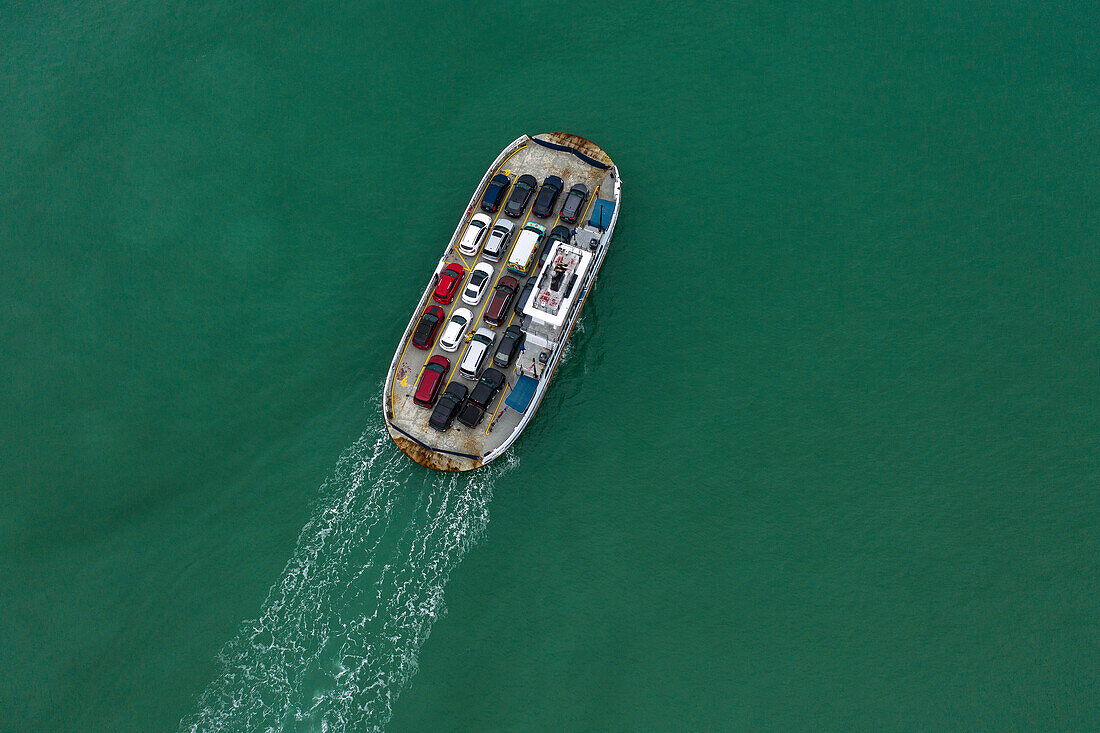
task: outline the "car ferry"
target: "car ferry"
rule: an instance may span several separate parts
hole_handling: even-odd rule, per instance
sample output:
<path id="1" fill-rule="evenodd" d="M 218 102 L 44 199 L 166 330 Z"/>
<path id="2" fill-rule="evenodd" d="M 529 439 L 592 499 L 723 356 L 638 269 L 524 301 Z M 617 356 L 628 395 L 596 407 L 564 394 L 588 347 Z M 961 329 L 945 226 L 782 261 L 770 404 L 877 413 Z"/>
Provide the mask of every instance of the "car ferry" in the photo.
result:
<path id="1" fill-rule="evenodd" d="M 546 392 L 570 334 L 607 253 L 619 213 L 621 184 L 617 168 L 604 150 L 582 137 L 563 132 L 521 136 L 505 148 L 484 174 L 441 257 L 404 332 L 389 369 L 383 397 L 385 424 L 397 446 L 418 464 L 440 471 L 469 471 L 502 456 L 530 422 Z"/>

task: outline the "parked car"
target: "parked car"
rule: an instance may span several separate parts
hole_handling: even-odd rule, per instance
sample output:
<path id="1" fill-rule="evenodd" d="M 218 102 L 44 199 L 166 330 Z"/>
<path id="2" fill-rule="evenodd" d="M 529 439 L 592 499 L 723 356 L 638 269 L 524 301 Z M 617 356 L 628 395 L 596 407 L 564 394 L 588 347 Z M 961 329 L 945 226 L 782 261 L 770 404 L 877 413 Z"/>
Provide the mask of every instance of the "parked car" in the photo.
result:
<path id="1" fill-rule="evenodd" d="M 504 209 L 504 213 L 510 217 L 517 218 L 521 216 L 525 210 L 533 192 L 538 184 L 536 178 L 528 174 L 523 174 L 516 182 L 509 197 Z"/>
<path id="2" fill-rule="evenodd" d="M 498 261 L 507 248 L 507 244 L 514 230 L 514 223 L 504 218 L 504 220 L 499 220 L 492 228 L 488 236 L 482 252 L 483 257 L 487 260 L 495 262 Z"/>
<path id="3" fill-rule="evenodd" d="M 447 372 L 451 366 L 449 360 L 441 355 L 435 355 L 430 358 L 422 371 L 413 399 L 414 403 L 420 407 L 429 408 L 434 404 L 440 388 L 445 381 Z"/>
<path id="4" fill-rule="evenodd" d="M 514 277 L 504 276 L 497 282 L 483 316 L 484 321 L 493 326 L 499 326 L 503 321 L 510 305 L 518 290 L 518 282 Z"/>
<path id="5" fill-rule="evenodd" d="M 547 248 L 548 250 L 553 247 L 554 242 L 558 242 L 569 243 L 572 238 L 572 231 L 570 228 L 563 225 L 558 225 L 551 230 L 548 240 Z"/>
<path id="6" fill-rule="evenodd" d="M 579 183 L 572 186 L 563 204 L 560 214 L 560 218 L 564 221 L 575 224 L 578 218 L 583 211 L 589 194 L 588 187 Z"/>
<path id="7" fill-rule="evenodd" d="M 468 256 L 476 256 L 482 239 L 492 221 L 488 215 L 481 213 L 477 213 L 471 218 L 458 244 L 458 248 L 461 253 Z"/>
<path id="8" fill-rule="evenodd" d="M 452 300 L 457 289 L 465 274 L 465 269 L 457 263 L 449 263 L 441 274 L 440 279 L 433 293 L 433 299 L 437 302 L 443 304 L 449 304 Z"/>
<path id="9" fill-rule="evenodd" d="M 472 272 L 461 297 L 462 302 L 475 306 L 479 303 L 492 280 L 495 271 L 493 267 L 485 263 L 480 263 L 475 266 Z"/>
<path id="10" fill-rule="evenodd" d="M 433 412 L 428 421 L 429 426 L 441 432 L 446 431 L 452 423 L 460 405 L 464 402 L 468 394 L 468 390 L 466 386 L 456 381 L 451 382 L 440 396 Z"/>
<path id="11" fill-rule="evenodd" d="M 480 208 L 485 212 L 489 214 L 495 213 L 499 208 L 502 202 L 510 184 L 510 179 L 504 173 L 497 173 L 490 181 L 486 188 L 481 200 Z"/>
<path id="12" fill-rule="evenodd" d="M 523 346 L 525 339 L 525 333 L 519 325 L 512 325 L 507 328 L 493 357 L 493 365 L 503 368 L 507 368 L 514 360 Z"/>
<path id="13" fill-rule="evenodd" d="M 537 216 L 544 218 L 550 216 L 553 211 L 555 203 L 563 188 L 564 184 L 561 178 L 555 175 L 551 175 L 546 177 L 537 195 L 534 203 L 532 207 L 532 213 Z"/>
<path id="14" fill-rule="evenodd" d="M 537 256 L 545 235 L 546 230 L 542 225 L 534 222 L 529 222 L 523 227 L 511 252 L 507 264 L 507 268 L 512 271 L 525 276 L 530 272 Z"/>
<path id="15" fill-rule="evenodd" d="M 469 379 L 476 379 L 483 363 L 495 340 L 495 334 L 491 329 L 482 327 L 477 329 L 472 338 L 459 368 L 461 375 Z"/>
<path id="16" fill-rule="evenodd" d="M 419 320 L 413 333 L 411 341 L 413 346 L 420 349 L 429 349 L 435 337 L 441 323 L 445 316 L 443 309 L 437 305 L 429 305 Z"/>
<path id="17" fill-rule="evenodd" d="M 505 380 L 503 373 L 493 368 L 486 370 L 482 377 L 475 386 L 473 391 L 458 416 L 459 422 L 471 428 L 477 427 L 483 419 L 485 413 L 497 392 L 503 384 Z"/>
<path id="18" fill-rule="evenodd" d="M 474 403 L 467 401 L 462 407 L 458 414 L 458 421 L 469 428 L 476 428 L 481 422 L 484 416 L 484 409 Z"/>
<path id="19" fill-rule="evenodd" d="M 534 278 L 531 278 L 524 286 L 518 298 L 514 307 L 514 313 L 517 315 L 522 315 L 525 306 L 530 298 L 535 286 Z"/>
<path id="20" fill-rule="evenodd" d="M 467 327 L 473 319 L 473 314 L 469 309 L 459 308 L 452 313 L 439 339 L 439 347 L 443 350 L 449 352 L 455 352 L 461 342 Z"/>
<path id="21" fill-rule="evenodd" d="M 493 399 L 505 382 L 505 374 L 494 367 L 485 370 L 470 394 L 469 400 L 484 409 L 488 409 Z"/>

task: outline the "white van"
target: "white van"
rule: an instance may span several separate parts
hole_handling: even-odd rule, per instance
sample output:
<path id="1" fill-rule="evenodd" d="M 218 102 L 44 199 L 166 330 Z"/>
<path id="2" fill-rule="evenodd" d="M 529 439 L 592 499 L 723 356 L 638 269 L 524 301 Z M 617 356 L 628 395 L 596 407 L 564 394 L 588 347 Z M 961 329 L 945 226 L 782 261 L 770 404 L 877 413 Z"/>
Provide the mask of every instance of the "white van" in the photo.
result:
<path id="1" fill-rule="evenodd" d="M 525 276 L 529 274 L 536 259 L 541 244 L 546 232 L 545 227 L 536 223 L 528 223 L 522 228 L 507 264 L 509 270 Z"/>

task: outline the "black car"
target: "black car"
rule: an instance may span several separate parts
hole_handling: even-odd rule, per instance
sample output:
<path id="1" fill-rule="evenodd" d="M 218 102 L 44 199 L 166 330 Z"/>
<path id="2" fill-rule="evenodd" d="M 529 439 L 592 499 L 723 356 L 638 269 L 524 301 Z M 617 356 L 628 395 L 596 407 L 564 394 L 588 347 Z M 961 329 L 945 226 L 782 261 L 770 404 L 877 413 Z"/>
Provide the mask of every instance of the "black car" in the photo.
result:
<path id="1" fill-rule="evenodd" d="M 521 315 L 523 310 L 533 291 L 535 286 L 534 278 L 533 278 L 527 282 L 520 294 L 514 307 L 514 313 L 517 315 Z"/>
<path id="2" fill-rule="evenodd" d="M 502 173 L 498 173 L 491 180 L 486 188 L 481 201 L 481 209 L 485 212 L 490 214 L 494 213 L 498 210 L 506 192 L 510 184 L 510 179 Z"/>
<path id="3" fill-rule="evenodd" d="M 517 356 L 525 340 L 525 333 L 519 325 L 512 325 L 507 328 L 501 341 L 498 346 L 493 358 L 493 364 L 502 368 L 507 368 Z"/>
<path id="4" fill-rule="evenodd" d="M 537 185 L 537 178 L 528 174 L 523 174 L 516 182 L 509 197 L 504 209 L 505 214 L 511 217 L 516 218 L 520 217 L 526 209 L 529 200 Z"/>
<path id="5" fill-rule="evenodd" d="M 535 201 L 532 207 L 532 213 L 537 216 L 544 218 L 549 216 L 552 212 L 557 199 L 563 188 L 564 184 L 561 178 L 554 175 L 549 175 L 544 181 L 539 191 Z"/>
<path id="6" fill-rule="evenodd" d="M 441 432 L 446 431 L 450 426 L 459 407 L 466 398 L 468 393 L 467 386 L 453 380 L 447 387 L 443 394 L 439 397 L 434 410 L 428 422 L 431 427 Z"/>
<path id="7" fill-rule="evenodd" d="M 467 427 L 474 428 L 478 426 L 484 417 L 484 410 L 476 404 L 468 401 L 459 412 L 458 417 L 458 421 Z"/>
<path id="8" fill-rule="evenodd" d="M 560 224 L 552 229 L 548 237 L 547 249 L 550 249 L 555 241 L 559 241 L 565 243 L 569 243 L 572 237 L 572 231 L 570 228 Z"/>
<path id="9" fill-rule="evenodd" d="M 443 309 L 436 305 L 430 305 L 418 322 L 412 337 L 412 343 L 414 347 L 425 350 L 431 346 L 444 315 Z"/>
<path id="10" fill-rule="evenodd" d="M 477 405 L 483 409 L 487 409 L 494 397 L 505 381 L 505 375 L 497 369 L 493 368 L 488 368 L 482 375 L 475 386 L 469 397 L 469 401 Z"/>
<path id="11" fill-rule="evenodd" d="M 578 183 L 572 186 L 563 204 L 560 216 L 562 220 L 571 223 L 576 223 L 577 219 L 583 211 L 589 192 L 587 187 L 583 184 Z"/>

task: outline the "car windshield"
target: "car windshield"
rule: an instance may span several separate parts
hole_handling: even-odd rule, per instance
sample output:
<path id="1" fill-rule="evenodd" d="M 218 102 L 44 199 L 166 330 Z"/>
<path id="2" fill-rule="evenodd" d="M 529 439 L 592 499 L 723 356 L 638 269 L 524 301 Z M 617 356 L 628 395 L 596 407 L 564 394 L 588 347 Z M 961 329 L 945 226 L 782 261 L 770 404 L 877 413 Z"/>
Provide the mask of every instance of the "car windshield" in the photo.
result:
<path id="1" fill-rule="evenodd" d="M 452 319 L 452 324 L 456 324 L 460 326 L 464 326 L 467 322 L 462 316 L 456 315 Z"/>
<path id="2" fill-rule="evenodd" d="M 517 193 L 524 193 L 532 190 L 532 186 L 525 181 L 521 181 L 516 184 L 516 189 Z"/>
<path id="3" fill-rule="evenodd" d="M 486 273 L 482 271 L 476 271 L 472 276 L 469 283 L 469 286 L 475 288 L 481 285 L 487 277 Z"/>
<path id="4" fill-rule="evenodd" d="M 423 322 L 429 324 L 434 323 L 438 321 L 438 317 L 433 314 L 428 313 L 423 316 Z"/>
<path id="5" fill-rule="evenodd" d="M 435 363 L 430 363 L 425 366 L 425 371 L 430 371 L 438 373 L 443 373 L 444 369 L 441 364 Z"/>

